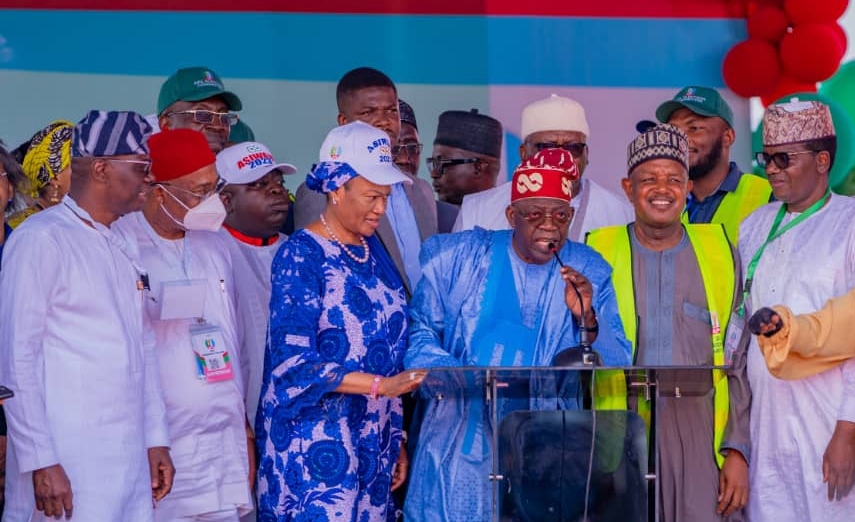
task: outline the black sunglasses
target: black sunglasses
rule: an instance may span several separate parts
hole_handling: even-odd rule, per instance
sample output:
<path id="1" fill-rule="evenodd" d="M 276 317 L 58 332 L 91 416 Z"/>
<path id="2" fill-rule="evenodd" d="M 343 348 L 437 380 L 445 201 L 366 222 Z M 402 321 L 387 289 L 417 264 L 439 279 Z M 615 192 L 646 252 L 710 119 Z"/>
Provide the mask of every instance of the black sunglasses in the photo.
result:
<path id="1" fill-rule="evenodd" d="M 765 152 L 759 152 L 755 153 L 755 160 L 759 166 L 765 168 L 771 161 L 780 169 L 786 169 L 791 163 L 791 157 L 794 156 L 811 153 L 815 154 L 819 151 L 797 151 L 795 152 L 778 152 L 773 154 L 769 154 Z"/>
<path id="2" fill-rule="evenodd" d="M 445 167 L 463 164 L 477 163 L 481 160 L 478 158 L 469 158 L 447 159 L 439 157 L 431 157 L 426 159 L 426 162 L 430 170 L 437 173 L 437 176 L 442 176 L 444 171 Z"/>

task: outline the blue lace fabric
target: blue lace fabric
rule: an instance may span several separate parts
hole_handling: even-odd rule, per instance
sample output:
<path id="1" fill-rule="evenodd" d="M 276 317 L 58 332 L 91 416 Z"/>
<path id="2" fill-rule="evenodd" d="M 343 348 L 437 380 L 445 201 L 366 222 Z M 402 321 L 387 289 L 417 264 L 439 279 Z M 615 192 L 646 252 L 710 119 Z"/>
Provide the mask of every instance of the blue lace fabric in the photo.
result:
<path id="1" fill-rule="evenodd" d="M 302 229 L 282 244 L 272 266 L 272 291 L 268 342 L 265 357 L 260 405 L 256 421 L 257 444 L 261 457 L 258 476 L 258 521 L 371 521 L 396 520 L 390 489 L 393 470 L 401 445 L 402 411 L 400 399 L 379 398 L 334 392 L 346 374 L 357 371 L 389 377 L 402 371 L 407 336 L 407 310 L 403 284 L 377 238 L 367 238 L 371 257 L 366 263 L 357 263 L 343 252 L 340 245 Z M 363 255 L 362 246 L 346 246 L 357 256 Z"/>

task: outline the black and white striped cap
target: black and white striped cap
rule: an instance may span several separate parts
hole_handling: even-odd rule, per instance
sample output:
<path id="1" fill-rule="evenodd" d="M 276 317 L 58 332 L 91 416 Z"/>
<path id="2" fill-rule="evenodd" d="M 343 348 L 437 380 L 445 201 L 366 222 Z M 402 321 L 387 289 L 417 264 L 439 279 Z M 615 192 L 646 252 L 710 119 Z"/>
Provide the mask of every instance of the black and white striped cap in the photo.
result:
<path id="1" fill-rule="evenodd" d="M 102 111 L 92 110 L 81 120 L 74 127 L 72 135 L 72 157 L 98 157 L 124 155 L 149 154 L 148 139 L 153 131 L 151 125 L 146 121 L 145 117 L 135 112 L 125 111 Z"/>

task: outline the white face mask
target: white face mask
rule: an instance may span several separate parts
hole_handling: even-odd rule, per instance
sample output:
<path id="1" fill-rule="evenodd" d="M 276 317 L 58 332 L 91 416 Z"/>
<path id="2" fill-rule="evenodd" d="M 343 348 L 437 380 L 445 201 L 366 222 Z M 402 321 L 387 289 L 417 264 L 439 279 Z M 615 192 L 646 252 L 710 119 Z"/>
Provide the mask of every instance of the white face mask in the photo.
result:
<path id="1" fill-rule="evenodd" d="M 161 187 L 181 205 L 188 210 L 182 221 L 176 219 L 160 204 L 164 212 L 177 224 L 186 230 L 210 231 L 213 232 L 219 230 L 226 217 L 227 213 L 221 200 L 219 194 L 215 192 L 204 199 L 196 206 L 192 208 L 188 207 L 167 189 L 161 185 Z"/>

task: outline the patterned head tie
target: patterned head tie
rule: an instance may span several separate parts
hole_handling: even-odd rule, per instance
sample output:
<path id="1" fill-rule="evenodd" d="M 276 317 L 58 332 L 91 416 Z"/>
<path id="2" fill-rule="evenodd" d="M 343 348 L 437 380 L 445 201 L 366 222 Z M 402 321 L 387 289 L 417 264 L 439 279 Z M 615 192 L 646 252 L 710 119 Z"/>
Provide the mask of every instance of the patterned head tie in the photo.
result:
<path id="1" fill-rule="evenodd" d="M 687 171 L 689 167 L 688 140 L 686 134 L 675 126 L 668 124 L 659 124 L 638 135 L 628 146 L 627 153 L 627 172 L 630 173 L 642 163 L 655 159 L 670 159 L 682 164 Z"/>
<path id="2" fill-rule="evenodd" d="M 317 164 L 313 165 L 312 169 L 307 175 L 306 180 L 306 184 L 309 189 L 322 193 L 328 193 L 336 190 L 358 175 L 356 171 L 347 163 L 343 162 L 328 161 L 324 161 Z"/>
<path id="3" fill-rule="evenodd" d="M 61 172 L 69 166 L 71 159 L 71 143 L 74 124 L 63 120 L 57 120 L 37 132 L 31 139 L 22 162 L 22 168 L 29 185 L 28 195 L 34 199 L 38 197 L 40 191 L 45 187 Z"/>

